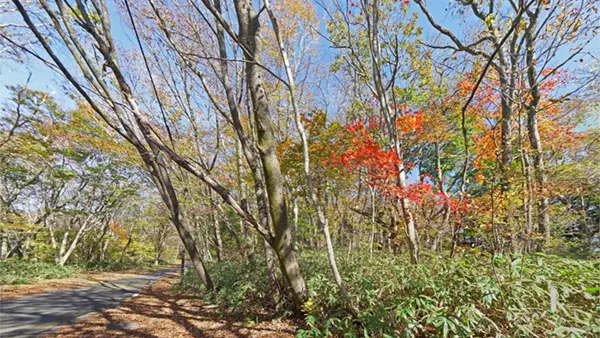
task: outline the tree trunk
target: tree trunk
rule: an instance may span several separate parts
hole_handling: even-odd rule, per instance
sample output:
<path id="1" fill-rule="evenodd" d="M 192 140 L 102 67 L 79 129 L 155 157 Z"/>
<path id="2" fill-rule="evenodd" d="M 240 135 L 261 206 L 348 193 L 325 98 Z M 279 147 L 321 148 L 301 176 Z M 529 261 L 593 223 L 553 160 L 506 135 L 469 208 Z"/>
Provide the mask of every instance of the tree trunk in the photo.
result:
<path id="1" fill-rule="evenodd" d="M 537 75 L 537 60 L 535 55 L 536 45 L 536 40 L 535 36 L 537 29 L 537 16 L 539 12 L 537 11 L 530 15 L 530 22 L 525 31 L 526 43 L 526 53 L 527 75 L 528 82 L 531 95 L 531 101 L 528 106 L 527 119 L 527 124 L 530 143 L 533 150 L 533 161 L 536 183 L 538 214 L 538 232 L 544 235 L 547 244 L 550 238 L 549 218 L 548 209 L 549 203 L 544 191 L 547 180 L 544 166 L 543 153 L 543 148 L 539 132 L 537 115 L 541 97 Z"/>
<path id="2" fill-rule="evenodd" d="M 59 250 L 58 255 L 55 260 L 56 264 L 59 264 L 60 266 L 60 262 L 65 253 L 68 241 L 69 233 L 69 231 L 65 229 Z"/>
<path id="3" fill-rule="evenodd" d="M 157 266 L 158 266 L 161 258 L 161 252 L 158 252 L 155 257 L 154 261 L 154 265 Z"/>
<path id="4" fill-rule="evenodd" d="M 223 247 L 221 234 L 220 223 L 218 219 L 218 211 L 215 205 L 213 198 L 212 191 L 210 193 L 211 200 L 214 208 L 212 215 L 213 221 L 213 227 L 215 246 L 216 250 L 217 260 L 218 261 L 220 262 L 223 258 Z"/>
<path id="5" fill-rule="evenodd" d="M 531 238 L 533 233 L 533 220 L 532 205 L 533 197 L 530 164 L 529 158 L 523 143 L 524 131 L 524 123 L 523 125 L 521 110 L 519 109 L 518 119 L 519 123 L 519 134 L 520 162 L 522 170 L 523 182 L 523 207 L 525 219 L 525 228 L 523 232 L 524 235 L 521 239 L 521 249 L 525 252 L 529 252 L 532 244 Z"/>
<path id="6" fill-rule="evenodd" d="M 395 115 L 389 105 L 388 95 L 383 80 L 383 76 L 381 68 L 381 57 L 380 53 L 381 49 L 378 32 L 379 26 L 379 1 L 375 0 L 372 5 L 372 17 L 367 15 L 367 23 L 369 30 L 369 35 L 372 64 L 372 74 L 378 101 L 383 113 L 388 130 L 390 139 L 390 148 L 394 149 L 399 160 L 396 166 L 398 171 L 397 183 L 399 187 L 404 188 L 407 186 L 406 179 L 406 170 L 404 166 L 401 146 L 398 134 Z M 418 240 L 414 218 L 410 209 L 409 201 L 401 196 L 398 200 L 405 226 L 405 230 L 409 243 L 409 250 L 411 258 L 411 263 L 418 264 Z"/>
<path id="7" fill-rule="evenodd" d="M 128 250 L 133 238 L 133 236 L 129 235 L 126 237 L 128 238 L 127 242 L 122 251 L 121 254 L 119 261 L 119 264 L 121 264 L 123 263 L 126 252 Z"/>
<path id="8" fill-rule="evenodd" d="M 501 127 L 501 160 L 500 162 L 501 178 L 500 186 L 503 193 L 507 193 L 510 189 L 510 173 L 512 162 L 512 126 L 511 126 L 513 114 L 512 105 L 512 97 L 510 85 L 506 74 L 502 71 L 499 76 L 501 96 L 501 110 L 502 114 Z"/>
<path id="9" fill-rule="evenodd" d="M 373 255 L 373 248 L 375 236 L 376 218 L 375 196 L 375 192 L 374 188 L 370 185 L 371 199 L 371 204 L 372 202 L 371 209 L 371 232 L 369 240 L 369 247 L 370 259 L 372 259 Z"/>
<path id="10" fill-rule="evenodd" d="M 433 237 L 432 243 L 431 246 L 431 251 L 435 253 L 439 251 L 440 245 L 441 235 L 441 231 L 437 231 Z"/>
<path id="11" fill-rule="evenodd" d="M 456 252 L 457 247 L 458 243 L 458 231 L 456 223 L 455 222 L 452 226 L 452 240 L 451 247 L 450 258 L 453 258 Z"/>
<path id="12" fill-rule="evenodd" d="M 110 237 L 107 237 L 104 241 L 104 243 L 101 249 L 99 257 L 99 262 L 104 262 L 107 249 L 110 241 Z"/>
<path id="13" fill-rule="evenodd" d="M 212 281 L 205 267 L 205 263 L 201 253 L 197 246 L 197 236 L 194 234 L 195 230 L 189 228 L 184 219 L 179 216 L 172 219 L 188 254 L 199 278 L 206 288 L 210 290 L 214 288 Z"/>
<path id="14" fill-rule="evenodd" d="M 205 228 L 202 234 L 198 240 L 199 240 L 202 245 L 200 252 L 201 255 L 205 261 L 212 261 L 213 259 L 212 255 L 209 249 L 210 247 L 210 240 L 209 229 Z M 197 231 L 195 232 L 198 233 L 198 227 L 196 226 Z"/>
<path id="15" fill-rule="evenodd" d="M 259 25 L 258 16 L 255 11 L 252 2 L 248 0 L 235 0 L 235 6 L 239 27 L 239 36 L 244 48 L 244 59 L 248 61 L 246 65 L 246 78 L 250 91 L 258 137 L 258 146 L 264 174 L 269 205 L 269 209 L 275 232 L 271 244 L 277 256 L 285 279 L 292 292 L 297 311 L 305 301 L 306 291 L 306 285 L 299 266 L 293 247 L 291 235 L 291 229 L 287 216 L 287 207 L 283 192 L 283 180 L 279 162 L 276 152 L 276 142 L 263 81 L 263 71 L 255 64 L 260 62 L 260 58 L 262 51 L 261 39 L 259 35 Z"/>
<path id="16" fill-rule="evenodd" d="M 266 262 L 268 282 L 269 287 L 277 293 L 277 278 L 275 260 L 274 254 L 272 249 L 269 243 L 265 240 L 263 240 L 264 253 Z"/>
<path id="17" fill-rule="evenodd" d="M 0 233 L 0 242 L 1 240 L 0 249 L 0 259 L 5 259 L 8 253 L 8 240 L 6 235 L 3 230 Z"/>
<path id="18" fill-rule="evenodd" d="M 298 226 L 299 211 L 298 202 L 298 197 L 294 197 L 293 200 L 293 210 L 292 235 L 294 246 L 294 250 L 298 252 L 298 238 L 297 240 Z"/>
<path id="19" fill-rule="evenodd" d="M 63 241 L 61 245 L 61 251 L 58 258 L 57 265 L 63 266 L 71 255 L 74 250 L 79 242 L 81 237 L 87 228 L 89 224 L 89 219 L 86 219 L 81 226 L 76 234 L 69 247 L 65 253 L 66 242 L 67 244 L 67 238 L 68 232 L 65 233 L 65 237 L 63 237 Z"/>
<path id="20" fill-rule="evenodd" d="M 246 186 L 242 177 L 242 170 L 243 166 L 242 159 L 242 148 L 241 141 L 238 139 L 236 142 L 236 164 L 238 185 L 242 202 L 242 207 L 247 210 L 248 209 L 247 202 L 246 190 Z M 254 261 L 254 244 L 252 240 L 252 236 L 249 230 L 249 226 L 241 217 L 239 221 L 240 232 L 240 236 L 243 241 L 243 247 L 244 253 L 248 261 Z M 268 224 L 265 224 L 264 227 L 268 229 Z"/>
<path id="21" fill-rule="evenodd" d="M 185 273 L 186 256 L 186 252 L 183 248 L 181 249 L 180 250 L 181 261 L 180 266 L 180 285 L 183 284 Z"/>
<path id="22" fill-rule="evenodd" d="M 212 281 L 205 267 L 204 259 L 198 247 L 198 240 L 196 230 L 188 222 L 184 212 L 181 208 L 176 192 L 172 184 L 166 165 L 163 154 L 150 142 L 148 142 L 154 153 L 154 157 L 150 157 L 148 153 L 139 148 L 143 159 L 151 173 L 151 177 L 156 185 L 163 200 L 167 206 L 170 212 L 171 220 L 175 227 L 180 237 L 196 271 L 198 277 L 205 286 L 209 290 L 214 288 Z"/>
<path id="23" fill-rule="evenodd" d="M 154 265 L 159 265 L 160 260 L 163 253 L 168 230 L 161 225 L 161 228 L 158 229 L 159 233 L 159 237 L 157 242 L 154 243 L 156 243 L 155 248 L 155 260 Z"/>
<path id="24" fill-rule="evenodd" d="M 94 254 L 96 253 L 99 246 L 100 246 L 104 239 L 108 231 L 110 220 L 109 220 L 104 223 L 100 237 L 91 245 L 87 258 L 88 261 L 91 261 L 95 259 L 97 260 L 98 258 L 99 257 Z"/>
<path id="25" fill-rule="evenodd" d="M 329 231 L 328 220 L 320 200 L 310 172 L 310 160 L 308 140 L 295 95 L 295 82 L 289 62 L 284 42 L 280 34 L 277 21 L 270 7 L 269 0 L 265 0 L 265 6 L 271 21 L 282 58 L 289 86 L 289 94 L 293 109 L 295 122 L 301 141 L 303 157 L 303 167 L 305 176 L 308 184 L 309 194 L 319 222 L 325 237 L 329 262 L 332 273 L 341 295 L 345 302 L 349 302 L 349 296 L 343 284 L 337 265 L 332 242 Z M 294 230 L 297 219 L 297 207 L 296 200 L 294 200 Z"/>

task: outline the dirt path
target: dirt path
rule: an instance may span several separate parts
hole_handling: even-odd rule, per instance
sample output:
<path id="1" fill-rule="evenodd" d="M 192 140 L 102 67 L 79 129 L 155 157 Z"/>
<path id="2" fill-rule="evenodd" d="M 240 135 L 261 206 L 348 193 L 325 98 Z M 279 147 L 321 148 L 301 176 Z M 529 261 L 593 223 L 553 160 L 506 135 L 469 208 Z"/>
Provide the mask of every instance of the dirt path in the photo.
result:
<path id="1" fill-rule="evenodd" d="M 225 313 L 221 313 L 216 307 L 208 305 L 199 297 L 178 294 L 172 291 L 174 284 L 178 282 L 178 277 L 168 277 L 140 291 L 139 295 L 123 302 L 120 307 L 106 310 L 86 317 L 74 324 L 62 328 L 46 336 L 47 338 L 88 337 L 245 337 L 293 337 L 295 332 L 294 324 L 288 320 L 274 319 L 265 317 L 245 318 Z"/>

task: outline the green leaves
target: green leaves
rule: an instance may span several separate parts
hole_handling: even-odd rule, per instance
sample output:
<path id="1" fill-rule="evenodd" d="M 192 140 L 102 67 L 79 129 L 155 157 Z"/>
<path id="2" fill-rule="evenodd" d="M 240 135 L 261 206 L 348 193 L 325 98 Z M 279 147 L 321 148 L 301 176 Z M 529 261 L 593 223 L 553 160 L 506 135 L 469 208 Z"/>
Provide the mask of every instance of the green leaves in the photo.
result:
<path id="1" fill-rule="evenodd" d="M 513 256 L 496 256 L 492 267 L 489 256 L 469 257 L 454 260 L 426 255 L 420 265 L 410 265 L 407 257 L 379 253 L 377 259 L 367 260 L 364 252 L 356 251 L 338 262 L 347 288 L 359 310 L 359 319 L 352 318 L 342 307 L 334 281 L 329 278 L 327 261 L 324 252 L 302 251 L 301 265 L 309 283 L 309 300 L 306 305 L 305 327 L 298 331 L 298 337 L 344 336 L 349 337 L 524 337 L 528 336 L 549 337 L 596 337 L 600 332 L 599 300 L 596 295 L 600 290 L 600 278 L 594 262 L 570 260 L 548 255 L 537 255 L 533 257 Z M 216 300 L 222 305 L 231 306 L 234 299 L 239 309 L 257 301 L 266 279 L 263 269 L 258 269 L 253 265 L 246 267 L 243 262 L 233 261 L 210 267 L 222 288 L 220 292 L 229 296 Z M 558 304 L 556 313 L 550 313 L 549 283 L 558 290 Z M 240 284 L 251 283 L 254 287 L 241 289 Z M 241 299 L 240 290 L 245 290 Z"/>
<path id="2" fill-rule="evenodd" d="M 453 319 L 450 318 L 442 315 L 435 318 L 433 321 L 434 326 L 438 329 L 438 332 L 441 328 L 443 338 L 444 337 L 448 337 L 448 336 L 451 331 L 455 333 L 457 327 Z"/>
<path id="3" fill-rule="evenodd" d="M 7 259 L 3 260 L 0 260 L 0 283 L 5 284 L 26 284 L 33 280 L 65 278 L 70 276 L 79 270 L 79 267 L 69 266 L 59 266 L 55 264 L 42 262 L 37 263 L 24 260 Z"/>

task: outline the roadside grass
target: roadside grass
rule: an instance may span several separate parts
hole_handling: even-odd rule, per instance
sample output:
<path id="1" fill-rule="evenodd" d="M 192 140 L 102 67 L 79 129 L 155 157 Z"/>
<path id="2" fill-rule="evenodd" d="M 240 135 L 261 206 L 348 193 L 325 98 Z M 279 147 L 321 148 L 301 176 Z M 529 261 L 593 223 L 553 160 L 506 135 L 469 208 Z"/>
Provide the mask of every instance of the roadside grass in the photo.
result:
<path id="1" fill-rule="evenodd" d="M 81 266 L 70 266 L 72 265 L 60 266 L 52 263 L 42 262 L 33 262 L 24 260 L 10 259 L 0 260 L 0 284 L 7 284 L 12 285 L 23 284 L 27 284 L 35 280 L 54 279 L 58 279 L 71 277 L 73 274 L 84 271 Z"/>
<path id="2" fill-rule="evenodd" d="M 325 252 L 304 251 L 300 254 L 301 266 L 308 285 L 308 298 L 303 308 L 304 325 L 298 332 L 299 337 L 343 336 L 350 337 L 471 337 L 475 336 L 496 337 L 600 337 L 600 262 L 568 259 L 543 254 L 494 256 L 477 252 L 452 259 L 426 254 L 419 265 L 411 265 L 407 257 L 378 252 L 375 259 L 369 259 L 369 253 L 355 252 L 348 255 L 340 253 L 338 261 L 346 287 L 359 311 L 359 318 L 354 318 L 344 309 L 335 284 L 331 278 Z M 260 307 L 286 316 L 285 296 L 278 298 L 278 307 L 273 302 L 273 289 L 268 288 L 264 262 L 249 263 L 238 260 L 232 260 L 208 266 L 218 290 L 209 293 L 199 285 L 192 269 L 188 270 L 180 287 L 182 291 L 200 294 L 208 301 L 230 311 L 248 314 Z M 556 311 L 551 310 L 551 294 L 556 290 Z"/>
<path id="3" fill-rule="evenodd" d="M 0 284 L 7 285 L 22 285 L 45 280 L 56 279 L 63 279 L 78 276 L 76 275 L 87 273 L 115 272 L 139 269 L 148 269 L 156 267 L 153 263 L 148 261 L 138 262 L 123 262 L 125 263 L 110 262 L 83 264 L 76 264 L 60 266 L 49 262 L 37 262 L 20 259 L 6 259 L 0 261 Z M 165 262 L 157 267 L 169 265 Z"/>

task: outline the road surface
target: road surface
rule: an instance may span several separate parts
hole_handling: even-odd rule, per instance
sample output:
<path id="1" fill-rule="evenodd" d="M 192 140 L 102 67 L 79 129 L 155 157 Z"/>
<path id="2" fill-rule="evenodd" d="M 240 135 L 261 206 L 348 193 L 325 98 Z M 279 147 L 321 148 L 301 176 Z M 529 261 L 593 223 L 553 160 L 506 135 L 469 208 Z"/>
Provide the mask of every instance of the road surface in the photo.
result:
<path id="1" fill-rule="evenodd" d="M 11 337 L 36 337 L 49 332 L 61 325 L 70 323 L 80 316 L 110 308 L 116 307 L 124 300 L 134 295 L 146 286 L 164 277 L 170 273 L 178 271 L 178 268 L 169 268 L 138 276 L 117 280 L 102 282 L 98 285 L 87 287 L 81 287 L 34 295 L 21 297 L 4 301 L 0 299 L 0 337 L 4 338 Z"/>

